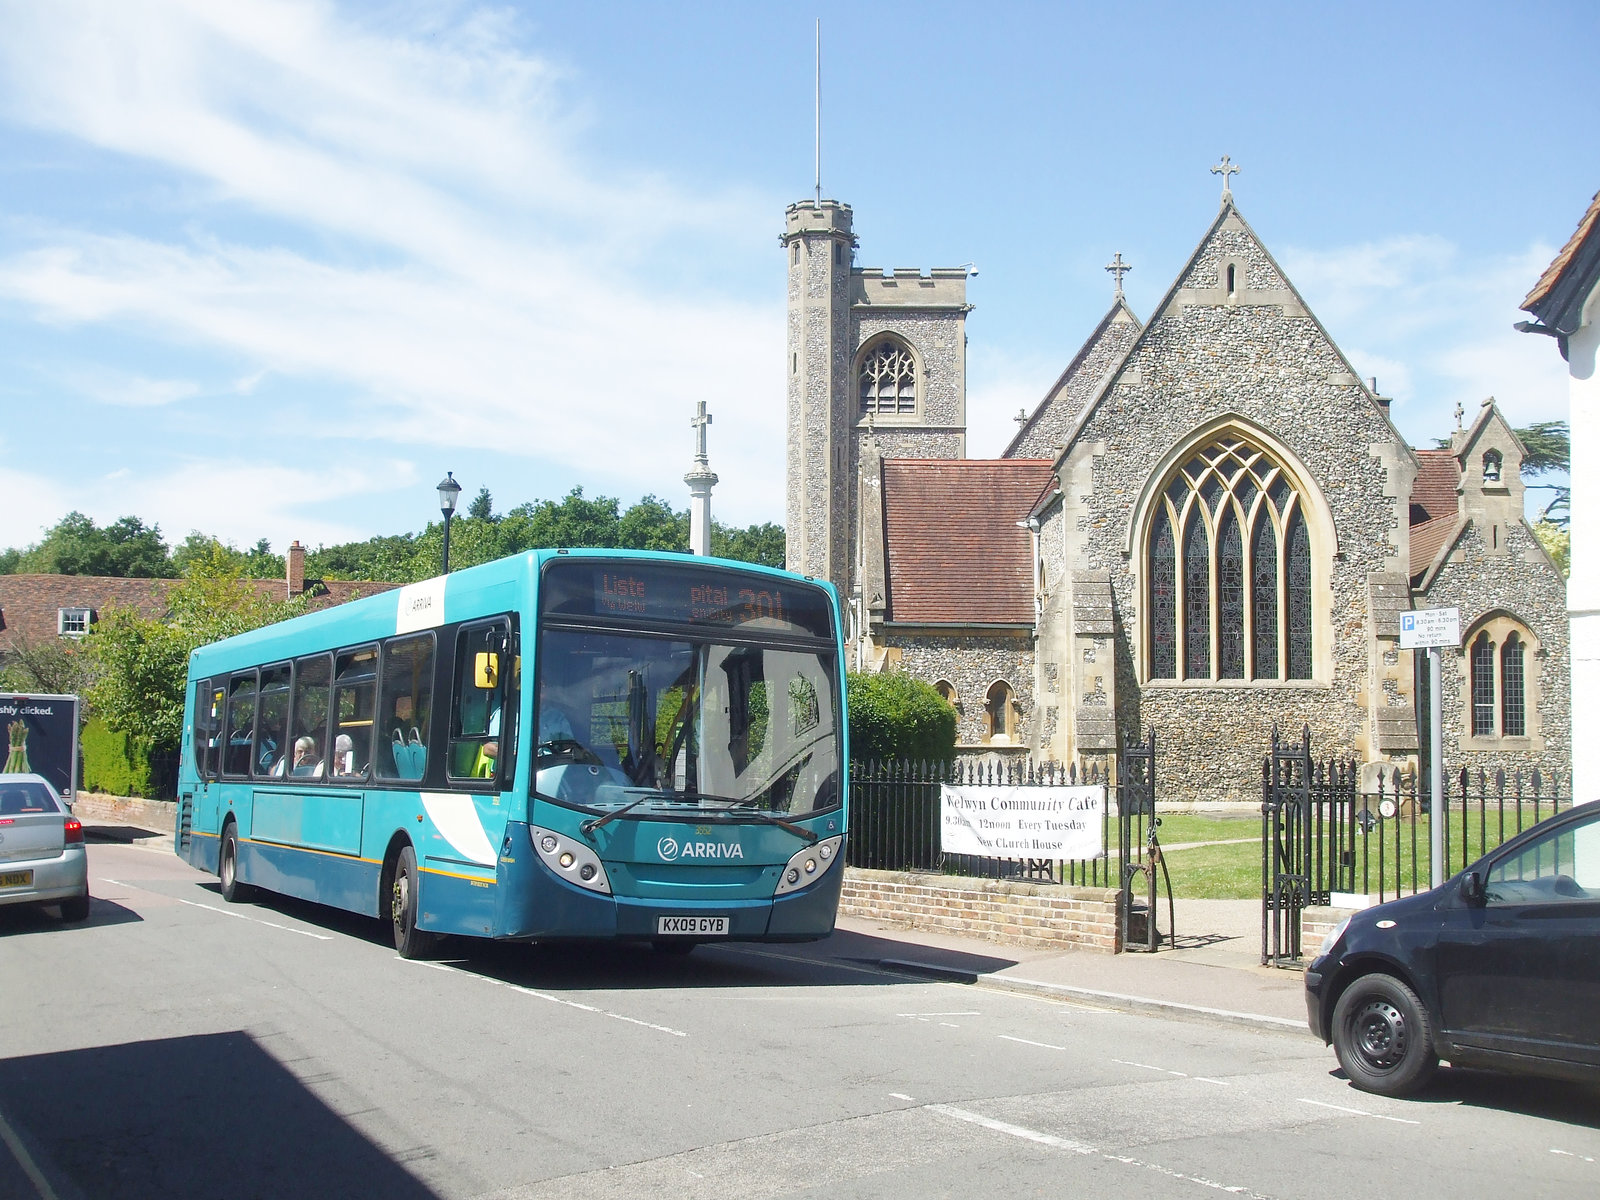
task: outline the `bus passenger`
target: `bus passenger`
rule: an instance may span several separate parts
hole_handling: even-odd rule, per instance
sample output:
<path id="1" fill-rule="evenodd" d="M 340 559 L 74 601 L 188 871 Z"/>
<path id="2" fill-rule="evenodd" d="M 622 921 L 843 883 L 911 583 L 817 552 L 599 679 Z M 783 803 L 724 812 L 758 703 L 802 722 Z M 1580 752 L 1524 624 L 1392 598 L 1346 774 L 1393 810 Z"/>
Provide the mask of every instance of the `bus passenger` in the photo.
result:
<path id="1" fill-rule="evenodd" d="M 316 740 L 307 734 L 298 738 L 294 744 L 292 774 L 296 776 L 303 776 L 315 774 L 318 768 Z"/>

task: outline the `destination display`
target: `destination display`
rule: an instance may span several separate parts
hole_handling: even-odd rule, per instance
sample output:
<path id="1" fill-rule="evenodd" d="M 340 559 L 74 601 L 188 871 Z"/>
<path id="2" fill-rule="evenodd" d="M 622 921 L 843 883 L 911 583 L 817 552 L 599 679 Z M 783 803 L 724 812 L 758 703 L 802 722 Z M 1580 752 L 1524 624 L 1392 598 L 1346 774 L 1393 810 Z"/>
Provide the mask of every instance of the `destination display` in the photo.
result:
<path id="1" fill-rule="evenodd" d="M 1105 855 L 1104 835 L 1106 806 L 1105 786 L 941 786 L 941 791 L 941 847 L 944 852 L 995 858 L 1025 858 L 1059 860 L 1097 859 Z"/>
<path id="2" fill-rule="evenodd" d="M 832 624 L 826 594 L 818 588 L 782 578 L 666 564 L 581 559 L 548 563 L 541 582 L 541 611 L 547 616 L 578 619 L 593 617 L 630 621 L 661 621 L 803 634 L 818 637 L 832 637 Z"/>

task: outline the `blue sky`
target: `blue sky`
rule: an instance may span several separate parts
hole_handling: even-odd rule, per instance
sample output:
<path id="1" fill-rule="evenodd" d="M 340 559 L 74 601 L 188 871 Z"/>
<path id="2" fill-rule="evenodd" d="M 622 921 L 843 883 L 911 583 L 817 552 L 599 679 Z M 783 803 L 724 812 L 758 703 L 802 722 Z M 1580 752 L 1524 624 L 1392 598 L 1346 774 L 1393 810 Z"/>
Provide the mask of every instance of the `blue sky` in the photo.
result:
<path id="1" fill-rule="evenodd" d="M 969 286 L 969 453 L 996 454 L 1091 330 L 1112 298 L 1104 263 L 1124 255 L 1130 304 L 1147 317 L 1216 214 L 1218 157 L 1232 156 L 1236 201 L 1359 371 L 1377 378 L 1403 434 L 1423 446 L 1492 393 L 1515 424 L 1566 416 L 1565 370 L 1549 341 L 1511 332 L 1518 304 L 1600 187 L 1593 61 L 1600 9 L 1591 3 L 1297 4 L 543 4 L 0 0 L 0 546 L 28 544 L 71 507 L 104 521 L 134 512 L 175 540 L 196 528 L 239 543 L 333 542 L 419 528 L 437 513 L 432 485 L 451 469 L 469 492 L 488 485 L 501 508 L 582 487 L 629 502 L 651 492 L 684 507 L 695 401 L 709 402 L 716 516 L 733 524 L 782 519 L 783 206 L 813 192 L 813 20 L 823 29 L 823 193 L 853 205 L 864 266 L 979 266 Z"/>

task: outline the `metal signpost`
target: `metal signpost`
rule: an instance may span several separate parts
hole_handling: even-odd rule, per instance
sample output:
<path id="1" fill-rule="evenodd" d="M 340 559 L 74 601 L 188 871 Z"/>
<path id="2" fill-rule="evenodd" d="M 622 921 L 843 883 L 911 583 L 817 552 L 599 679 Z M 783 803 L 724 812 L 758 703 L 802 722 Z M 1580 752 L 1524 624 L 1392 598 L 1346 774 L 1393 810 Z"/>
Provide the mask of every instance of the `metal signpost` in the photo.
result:
<path id="1" fill-rule="evenodd" d="M 1443 881 L 1443 782 L 1441 710 L 1441 647 L 1460 647 L 1459 608 L 1445 608 L 1404 612 L 1400 616 L 1400 649 L 1425 649 L 1428 655 L 1430 751 L 1430 885 L 1437 888 Z"/>

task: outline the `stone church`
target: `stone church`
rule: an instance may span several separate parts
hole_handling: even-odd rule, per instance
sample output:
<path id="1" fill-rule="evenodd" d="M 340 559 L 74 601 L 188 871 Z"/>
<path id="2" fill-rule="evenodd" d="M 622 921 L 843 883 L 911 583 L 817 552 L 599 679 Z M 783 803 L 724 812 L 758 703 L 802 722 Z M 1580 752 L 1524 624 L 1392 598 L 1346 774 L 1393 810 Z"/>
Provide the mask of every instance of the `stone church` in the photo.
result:
<path id="1" fill-rule="evenodd" d="M 962 751 L 1082 762 L 1157 730 L 1162 793 L 1173 799 L 1259 796 L 1259 763 L 1275 725 L 1290 734 L 1309 724 L 1316 752 L 1414 768 L 1425 740 L 1428 705 L 1423 655 L 1399 648 L 1401 610 L 1459 607 L 1462 647 L 1445 651 L 1440 684 L 1445 765 L 1569 770 L 1569 664 L 1564 581 L 1523 517 L 1522 445 L 1491 399 L 1439 449 L 1409 447 L 1390 420 L 1389 401 L 1361 379 L 1237 208 L 1225 172 L 1221 207 L 1155 310 L 1142 322 L 1122 295 L 1120 254 L 1111 307 L 996 460 L 966 458 L 966 270 L 859 268 L 850 206 L 826 199 L 789 206 L 782 241 L 788 270 L 787 565 L 834 582 L 851 611 L 853 667 L 905 671 L 934 684 L 957 711 Z"/>

